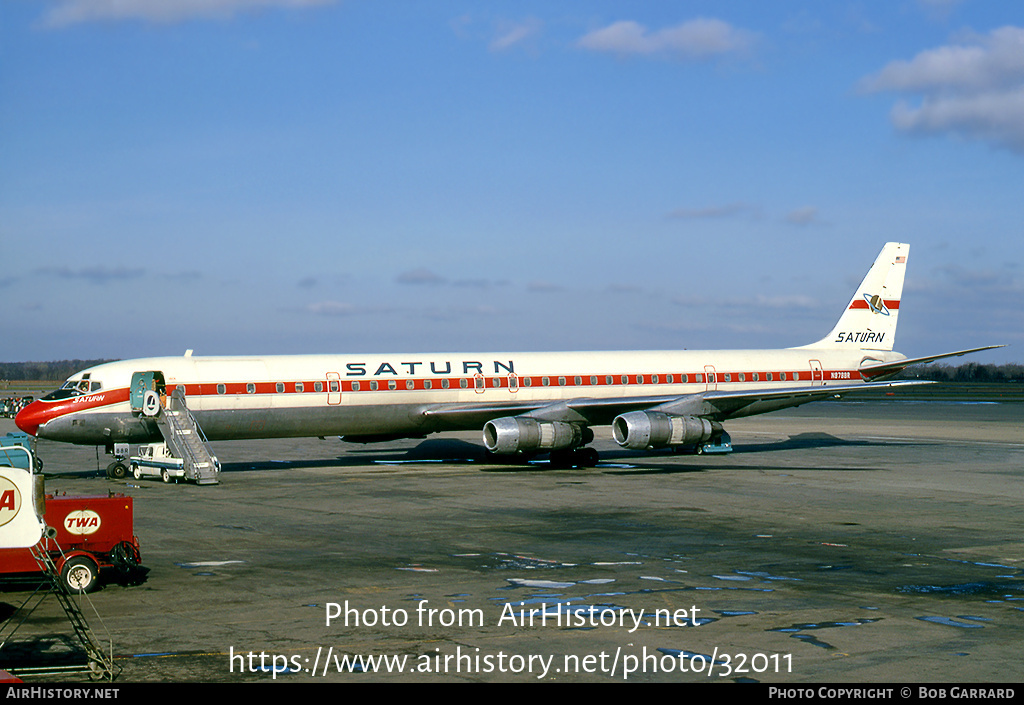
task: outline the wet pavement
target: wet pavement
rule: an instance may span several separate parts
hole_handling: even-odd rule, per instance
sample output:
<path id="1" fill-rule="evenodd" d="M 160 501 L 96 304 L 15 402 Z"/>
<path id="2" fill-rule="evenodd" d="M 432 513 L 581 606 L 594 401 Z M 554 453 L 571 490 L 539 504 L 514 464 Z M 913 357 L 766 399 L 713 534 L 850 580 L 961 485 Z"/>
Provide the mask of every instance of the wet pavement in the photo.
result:
<path id="1" fill-rule="evenodd" d="M 220 486 L 173 485 L 153 480 L 109 481 L 96 472 L 110 461 L 93 449 L 41 443 L 49 492 L 131 494 L 147 579 L 135 587 L 109 583 L 90 596 L 89 623 L 112 647 L 123 681 L 561 681 L 988 682 L 1020 680 L 1019 644 L 1024 640 L 1024 405 L 890 402 L 828 403 L 727 423 L 736 451 L 722 457 L 625 452 L 598 429 L 599 467 L 580 470 L 489 464 L 477 433 L 365 446 L 310 439 L 215 443 L 224 470 Z M 18 633 L 40 652 L 68 650 L 59 607 L 50 600 Z M 9 585 L 0 595 L 1 616 L 8 616 L 27 594 Z"/>

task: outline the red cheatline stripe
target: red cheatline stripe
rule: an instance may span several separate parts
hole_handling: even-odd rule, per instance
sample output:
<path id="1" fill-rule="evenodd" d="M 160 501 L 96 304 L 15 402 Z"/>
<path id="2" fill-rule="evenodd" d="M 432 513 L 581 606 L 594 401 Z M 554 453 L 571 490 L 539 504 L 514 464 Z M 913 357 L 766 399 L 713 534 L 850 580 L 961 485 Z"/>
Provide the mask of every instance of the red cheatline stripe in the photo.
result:
<path id="1" fill-rule="evenodd" d="M 349 380 L 336 380 L 341 389 L 322 381 L 318 390 L 316 381 L 300 382 L 303 391 L 298 390 L 296 382 L 283 382 L 283 391 L 279 391 L 276 382 L 189 383 L 185 385 L 186 397 L 246 395 L 347 393 L 397 391 L 453 391 L 473 389 L 482 381 L 484 389 L 510 388 L 509 377 L 490 375 L 479 380 L 475 377 L 388 378 Z M 672 381 L 668 381 L 669 374 L 555 375 L 517 375 L 516 389 L 601 386 L 696 385 L 708 384 L 708 372 L 684 373 L 671 373 Z M 827 370 L 812 373 L 808 370 L 777 370 L 770 372 L 745 373 L 716 371 L 714 384 L 782 382 L 792 382 L 822 380 L 829 381 L 858 379 L 862 376 L 858 370 Z M 127 389 L 122 389 L 105 401 L 76 407 L 81 409 L 107 405 L 127 400 Z M 64 402 L 60 411 L 70 410 L 71 404 Z M 175 385 L 168 385 L 168 393 L 172 392 Z M 442 384 L 447 380 L 448 386 Z"/>
<path id="2" fill-rule="evenodd" d="M 869 305 L 867 301 L 863 299 L 854 299 L 849 307 L 849 310 L 858 309 L 870 309 Z M 884 303 L 887 308 L 891 310 L 895 309 L 898 310 L 900 305 L 900 300 L 884 300 Z"/>

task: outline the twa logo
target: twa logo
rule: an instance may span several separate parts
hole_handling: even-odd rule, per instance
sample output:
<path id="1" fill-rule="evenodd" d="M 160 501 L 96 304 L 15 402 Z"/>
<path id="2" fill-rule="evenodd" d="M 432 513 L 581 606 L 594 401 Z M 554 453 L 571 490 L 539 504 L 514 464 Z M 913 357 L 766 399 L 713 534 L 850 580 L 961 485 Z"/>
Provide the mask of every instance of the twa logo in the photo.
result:
<path id="1" fill-rule="evenodd" d="M 21 495 L 16 485 L 11 481 L 4 477 L 0 477 L 0 526 L 7 524 L 16 517 L 21 507 Z"/>
<path id="2" fill-rule="evenodd" d="M 100 528 L 101 522 L 100 516 L 96 512 L 89 510 L 78 510 L 68 514 L 64 520 L 64 527 L 67 532 L 72 534 L 81 535 L 91 534 L 96 532 Z"/>

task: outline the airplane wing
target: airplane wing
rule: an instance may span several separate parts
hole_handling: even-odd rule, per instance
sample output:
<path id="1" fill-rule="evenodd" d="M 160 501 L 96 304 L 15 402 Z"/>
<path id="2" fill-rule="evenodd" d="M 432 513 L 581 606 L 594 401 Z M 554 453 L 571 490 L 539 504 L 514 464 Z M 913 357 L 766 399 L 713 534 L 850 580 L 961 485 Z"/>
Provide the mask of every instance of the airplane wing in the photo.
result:
<path id="1" fill-rule="evenodd" d="M 654 410 L 676 415 L 692 415 L 718 421 L 757 414 L 854 393 L 876 393 L 890 391 L 896 388 L 932 383 L 923 381 L 895 381 L 874 383 L 741 391 L 707 391 L 682 396 L 658 395 L 611 398 L 581 398 L 556 402 L 538 402 L 451 405 L 440 405 L 423 409 L 420 413 L 439 427 L 461 428 L 483 424 L 498 417 L 521 415 L 544 421 L 563 421 L 584 423 L 588 425 L 607 425 L 620 414 L 638 410 Z"/>

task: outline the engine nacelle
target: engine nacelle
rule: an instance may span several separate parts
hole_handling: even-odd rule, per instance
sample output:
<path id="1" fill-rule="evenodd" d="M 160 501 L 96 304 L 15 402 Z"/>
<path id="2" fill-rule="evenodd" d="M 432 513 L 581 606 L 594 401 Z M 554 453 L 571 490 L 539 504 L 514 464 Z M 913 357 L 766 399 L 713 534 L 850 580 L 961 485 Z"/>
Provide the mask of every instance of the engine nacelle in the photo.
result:
<path id="1" fill-rule="evenodd" d="M 699 417 L 689 416 L 675 416 L 659 412 L 636 411 L 620 415 L 612 421 L 613 439 L 621 446 L 631 449 L 641 449 L 700 443 L 710 439 L 715 431 L 722 430 L 720 425 Z"/>
<path id="2" fill-rule="evenodd" d="M 557 450 L 577 447 L 587 442 L 584 428 L 577 424 L 557 421 L 549 422 L 521 416 L 519 417 L 503 417 L 486 423 L 483 430 L 483 440 L 486 447 L 490 452 L 498 454 L 513 454 L 520 452 Z"/>

